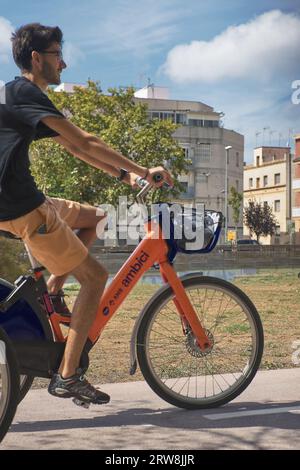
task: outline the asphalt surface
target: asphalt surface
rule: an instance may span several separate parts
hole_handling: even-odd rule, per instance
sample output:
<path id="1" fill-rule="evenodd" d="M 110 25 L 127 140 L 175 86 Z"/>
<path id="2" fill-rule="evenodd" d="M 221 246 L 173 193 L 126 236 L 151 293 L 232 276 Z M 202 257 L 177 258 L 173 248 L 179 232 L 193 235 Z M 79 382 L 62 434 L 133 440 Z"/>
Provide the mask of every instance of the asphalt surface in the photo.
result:
<path id="1" fill-rule="evenodd" d="M 19 406 L 13 423 L 0 448 L 13 450 L 28 449 L 100 449 L 105 450 L 146 449 L 209 449 L 300 449 L 300 368 L 281 370 L 259 372 L 246 391 L 229 404 L 220 408 L 198 411 L 187 411 L 176 408 L 163 401 L 154 394 L 145 382 L 137 382 L 102 385 L 101 389 L 111 395 L 111 401 L 108 405 L 92 406 L 87 410 L 76 406 L 70 399 L 61 399 L 50 396 L 45 389 L 31 390 Z"/>

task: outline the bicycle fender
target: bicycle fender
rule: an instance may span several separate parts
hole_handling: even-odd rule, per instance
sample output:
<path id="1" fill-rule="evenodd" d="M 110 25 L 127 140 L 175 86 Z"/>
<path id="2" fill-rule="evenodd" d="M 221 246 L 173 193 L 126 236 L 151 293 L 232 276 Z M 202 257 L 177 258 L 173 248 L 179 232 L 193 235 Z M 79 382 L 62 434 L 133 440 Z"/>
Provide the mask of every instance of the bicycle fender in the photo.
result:
<path id="1" fill-rule="evenodd" d="M 137 356 L 136 352 L 137 348 L 137 334 L 138 330 L 143 318 L 151 305 L 156 302 L 157 298 L 166 290 L 170 287 L 169 283 L 165 284 L 154 294 L 141 311 L 135 322 L 131 337 L 130 346 L 130 372 L 129 370 L 130 375 L 134 375 L 137 369 Z M 192 272 L 178 277 L 182 281 L 195 277 L 203 276 L 203 272 Z"/>
<path id="2" fill-rule="evenodd" d="M 19 300 L 5 312 L 0 312 L 0 326 L 4 329 L 11 340 L 31 340 L 36 339 L 42 340 L 46 339 L 53 340 L 53 335 L 46 315 L 41 312 L 33 310 L 27 302 L 23 300 Z M 0 279 L 0 302 L 8 296 L 15 286 L 5 280 Z"/>

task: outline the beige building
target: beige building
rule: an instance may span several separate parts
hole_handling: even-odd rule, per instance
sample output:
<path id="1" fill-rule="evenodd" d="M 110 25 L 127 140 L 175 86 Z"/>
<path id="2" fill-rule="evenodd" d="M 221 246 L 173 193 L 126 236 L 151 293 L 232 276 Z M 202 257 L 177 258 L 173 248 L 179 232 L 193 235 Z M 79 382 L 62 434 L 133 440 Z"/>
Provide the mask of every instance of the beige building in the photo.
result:
<path id="1" fill-rule="evenodd" d="M 243 170 L 244 148 L 244 136 L 232 130 L 224 128 L 221 120 L 224 114 L 216 111 L 210 106 L 201 102 L 169 99 L 168 90 L 162 87 L 148 86 L 135 92 L 135 101 L 147 104 L 149 117 L 153 119 L 169 119 L 180 125 L 174 135 L 179 144 L 185 151 L 186 155 L 192 162 L 187 174 L 181 175 L 180 180 L 185 187 L 185 191 L 180 196 L 180 201 L 203 202 L 206 208 L 220 210 L 225 216 L 226 187 L 228 197 L 231 185 L 235 187 L 239 192 L 243 193 Z M 227 230 L 234 229 L 231 207 L 227 207 Z M 238 229 L 238 236 L 242 237 L 242 209 Z M 226 156 L 225 146 L 231 147 L 228 151 Z M 227 176 L 227 187 L 225 182 Z"/>
<path id="2" fill-rule="evenodd" d="M 295 237 L 295 242 L 300 244 L 300 134 L 295 136 L 295 155 L 293 161 L 293 170 L 292 193 L 292 219 L 294 223 Z"/>
<path id="3" fill-rule="evenodd" d="M 261 237 L 260 242 L 264 244 L 276 243 L 288 243 L 290 234 L 292 219 L 291 204 L 291 196 L 292 192 L 291 185 L 291 180 L 292 168 L 290 151 L 290 147 L 272 147 L 262 146 L 254 149 L 254 159 L 253 164 L 244 167 L 244 207 L 251 200 L 261 203 L 267 203 L 271 207 L 276 218 L 276 235 L 273 237 Z M 249 237 L 249 229 L 244 225 L 244 234 Z"/>

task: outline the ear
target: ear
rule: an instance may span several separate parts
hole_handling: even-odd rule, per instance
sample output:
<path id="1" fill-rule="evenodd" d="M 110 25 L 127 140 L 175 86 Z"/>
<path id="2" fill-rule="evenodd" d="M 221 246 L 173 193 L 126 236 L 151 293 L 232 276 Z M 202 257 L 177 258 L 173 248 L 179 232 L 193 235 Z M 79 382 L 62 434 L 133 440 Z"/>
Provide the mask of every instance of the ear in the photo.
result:
<path id="1" fill-rule="evenodd" d="M 32 51 L 31 55 L 32 59 L 32 66 L 39 66 L 41 63 L 41 58 L 38 52 L 36 51 Z"/>

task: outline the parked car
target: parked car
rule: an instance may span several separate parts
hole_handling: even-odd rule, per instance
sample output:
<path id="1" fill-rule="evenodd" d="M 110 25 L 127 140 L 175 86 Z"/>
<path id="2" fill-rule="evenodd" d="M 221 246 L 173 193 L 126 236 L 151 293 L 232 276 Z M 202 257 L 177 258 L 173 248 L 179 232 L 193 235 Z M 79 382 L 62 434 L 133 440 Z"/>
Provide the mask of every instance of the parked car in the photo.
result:
<path id="1" fill-rule="evenodd" d="M 260 245 L 260 244 L 257 240 L 253 239 L 238 239 L 237 241 L 237 245 Z"/>

